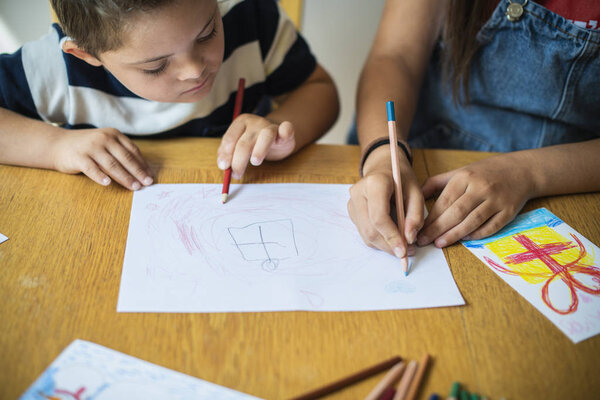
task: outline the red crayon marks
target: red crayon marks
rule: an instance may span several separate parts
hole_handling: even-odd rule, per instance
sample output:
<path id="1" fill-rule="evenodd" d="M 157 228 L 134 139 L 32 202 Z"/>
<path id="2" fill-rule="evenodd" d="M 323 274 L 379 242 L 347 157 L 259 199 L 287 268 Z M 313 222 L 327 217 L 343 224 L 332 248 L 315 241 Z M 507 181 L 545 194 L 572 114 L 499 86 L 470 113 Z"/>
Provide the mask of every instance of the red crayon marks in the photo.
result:
<path id="1" fill-rule="evenodd" d="M 575 235 L 570 234 L 576 243 L 570 241 L 539 244 L 524 234 L 517 234 L 512 238 L 527 250 L 524 252 L 507 256 L 503 259 L 509 268 L 500 265 L 488 257 L 484 257 L 485 261 L 493 268 L 500 272 L 512 275 L 542 278 L 546 281 L 542 288 L 542 299 L 549 308 L 562 315 L 570 314 L 577 310 L 578 304 L 577 289 L 589 294 L 600 295 L 600 268 L 580 262 L 588 255 L 585 247 Z M 571 301 L 568 309 L 559 309 L 553 305 L 549 295 L 549 286 L 556 279 L 560 279 L 567 287 L 570 293 Z M 537 260 L 541 261 L 546 266 L 547 270 L 542 272 L 525 272 L 513 270 L 509 267 Z M 579 253 L 573 261 L 563 264 L 552 257 L 572 248 L 578 248 Z M 587 285 L 579 279 L 575 278 L 574 274 L 586 275 L 591 278 L 593 285 Z"/>

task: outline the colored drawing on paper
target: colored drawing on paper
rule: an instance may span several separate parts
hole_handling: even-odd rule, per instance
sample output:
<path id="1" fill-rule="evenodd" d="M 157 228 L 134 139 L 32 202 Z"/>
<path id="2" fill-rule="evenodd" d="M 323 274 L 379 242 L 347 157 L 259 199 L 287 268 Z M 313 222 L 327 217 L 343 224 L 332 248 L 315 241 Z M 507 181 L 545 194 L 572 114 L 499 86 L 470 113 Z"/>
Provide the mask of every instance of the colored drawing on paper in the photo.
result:
<path id="1" fill-rule="evenodd" d="M 600 295 L 600 269 L 593 266 L 594 255 L 587 252 L 580 239 L 575 234 L 570 234 L 572 241 L 563 237 L 549 227 L 539 227 L 486 245 L 491 251 L 502 259 L 506 266 L 502 266 L 488 257 L 483 257 L 491 267 L 503 273 L 519 276 L 529 283 L 537 284 L 542 283 L 541 296 L 544 303 L 555 312 L 562 314 L 568 314 L 576 311 L 578 304 L 578 290 L 593 295 Z M 550 285 L 561 281 L 568 289 L 570 297 L 569 306 L 560 308 L 554 305 L 550 293 Z M 589 278 L 590 283 L 586 282 L 585 278 Z"/>
<path id="2" fill-rule="evenodd" d="M 347 214 L 348 185 L 298 184 L 246 184 L 235 188 L 235 197 L 225 204 L 221 202 L 221 184 L 169 184 L 150 186 L 134 194 L 117 311 L 130 312 L 240 312 L 301 310 L 322 311 L 345 311 L 431 307 L 464 304 L 441 250 L 431 246 L 418 250 L 416 257 L 418 266 L 405 280 L 411 280 L 409 285 L 389 284 L 400 280 L 398 259 L 367 247 Z"/>
<path id="3" fill-rule="evenodd" d="M 131 399 L 160 400 L 168 399 L 181 400 L 193 398 L 221 400 L 255 399 L 255 397 L 220 386 L 149 363 L 90 342 L 76 340 L 63 351 L 20 398 L 20 400 L 127 400 Z"/>
<path id="4" fill-rule="evenodd" d="M 599 249 L 546 209 L 539 209 L 520 216 L 495 235 L 485 239 L 464 242 L 464 245 L 496 272 L 501 277 L 517 290 L 562 329 L 566 326 L 570 327 L 579 326 L 582 320 L 586 320 L 587 332 L 578 332 L 583 335 L 600 332 L 600 320 L 596 321 L 596 315 L 600 315 L 600 266 L 597 258 Z M 581 311 L 582 303 L 582 299 L 585 310 Z M 590 326 L 589 319 L 593 321 Z"/>

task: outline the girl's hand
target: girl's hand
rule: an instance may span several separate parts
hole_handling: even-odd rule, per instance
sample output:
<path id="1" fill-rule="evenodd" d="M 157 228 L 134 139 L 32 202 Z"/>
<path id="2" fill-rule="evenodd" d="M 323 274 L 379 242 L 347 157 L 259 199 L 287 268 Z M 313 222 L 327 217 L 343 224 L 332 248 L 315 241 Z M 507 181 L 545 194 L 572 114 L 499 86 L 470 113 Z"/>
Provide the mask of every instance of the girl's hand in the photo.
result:
<path id="1" fill-rule="evenodd" d="M 444 247 L 463 239 L 479 239 L 492 235 L 513 219 L 534 193 L 534 181 L 530 171 L 530 167 L 519 158 L 507 154 L 486 159 L 461 168 L 431 177 L 423 185 L 423 193 L 426 199 L 441 192 L 425 222 L 424 226 L 419 234 L 418 243 L 421 246 L 434 242 L 437 247 Z"/>
<path id="2" fill-rule="evenodd" d="M 142 157 L 140 150 L 131 140 L 117 130 L 112 128 L 96 129 L 72 130 L 66 132 L 57 139 L 52 148 L 54 168 L 61 172 L 72 174 L 83 173 L 95 182 L 105 186 L 110 184 L 112 178 L 125 187 L 131 190 L 136 190 L 153 183 L 152 172 L 148 165 Z"/>
<path id="3" fill-rule="evenodd" d="M 218 152 L 217 163 L 220 169 L 225 170 L 231 166 L 233 178 L 240 179 L 243 175 L 249 162 L 255 166 L 261 165 L 264 160 L 279 160 L 285 158 L 294 151 L 296 144 L 294 126 L 289 122 L 285 121 L 279 124 L 270 121 L 265 118 L 252 114 L 241 114 L 232 123 L 223 137 Z"/>
<path id="4" fill-rule="evenodd" d="M 389 146 L 382 146 L 370 154 L 364 168 L 365 176 L 350 188 L 350 199 L 348 203 L 348 213 L 353 222 L 357 227 L 362 239 L 369 247 L 381 249 L 399 258 L 414 254 L 414 246 L 411 246 L 417 238 L 417 234 L 423 223 L 424 201 L 420 186 L 410 164 L 405 158 L 401 156 L 401 176 L 403 191 L 402 195 L 406 214 L 404 232 L 400 232 L 396 223 L 391 216 L 391 201 L 394 194 L 394 185 Z"/>

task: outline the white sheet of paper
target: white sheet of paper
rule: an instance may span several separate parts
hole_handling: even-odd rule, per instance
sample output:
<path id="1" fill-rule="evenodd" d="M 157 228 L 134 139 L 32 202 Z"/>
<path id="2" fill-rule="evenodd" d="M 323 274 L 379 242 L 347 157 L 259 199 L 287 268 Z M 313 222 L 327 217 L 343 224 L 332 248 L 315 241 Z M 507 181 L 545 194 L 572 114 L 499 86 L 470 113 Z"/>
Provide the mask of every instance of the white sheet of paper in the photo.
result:
<path id="1" fill-rule="evenodd" d="M 533 305 L 575 343 L 579 342 L 600 333 L 600 249 L 545 208 L 542 208 L 520 215 L 497 234 L 482 240 L 464 241 L 464 245 L 506 282 Z"/>
<path id="2" fill-rule="evenodd" d="M 57 399 L 135 400 L 165 400 L 205 399 L 210 400 L 248 400 L 257 398 L 153 364 L 93 343 L 81 340 L 75 340 L 63 351 L 20 398 L 20 400 Z"/>
<path id="3" fill-rule="evenodd" d="M 121 312 L 243 312 L 296 310 L 341 311 L 422 308 L 464 304 L 441 250 L 431 246 L 417 250 L 412 269 L 406 278 L 402 272 L 399 259 L 365 245 L 347 214 L 348 185 L 324 184 L 256 184 L 232 185 L 228 202 L 221 205 L 221 184 L 156 184 L 134 193 L 117 310 Z"/>
<path id="4" fill-rule="evenodd" d="M 0 243 L 4 242 L 4 241 L 8 240 L 8 237 L 0 233 Z"/>

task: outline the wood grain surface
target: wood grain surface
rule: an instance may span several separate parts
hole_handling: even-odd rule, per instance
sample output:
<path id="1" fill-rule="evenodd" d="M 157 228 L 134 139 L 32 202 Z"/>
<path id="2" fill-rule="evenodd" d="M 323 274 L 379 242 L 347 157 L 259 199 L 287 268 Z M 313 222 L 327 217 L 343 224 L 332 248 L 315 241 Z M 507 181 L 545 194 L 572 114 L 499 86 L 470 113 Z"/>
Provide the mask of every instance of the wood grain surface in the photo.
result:
<path id="1" fill-rule="evenodd" d="M 600 355 L 600 337 L 595 337 L 574 346 L 555 326 L 460 244 L 444 250 L 459 288 L 466 301 L 466 306 L 430 309 L 368 312 L 288 312 L 199 314 L 161 313 L 116 313 L 116 307 L 133 193 L 113 184 L 105 189 L 82 175 L 67 175 L 52 171 L 0 166 L 0 231 L 10 239 L 0 245 L 0 399 L 16 399 L 71 341 L 78 337 L 190 375 L 263 398 L 280 399 L 296 396 L 389 358 L 397 354 L 407 359 L 420 359 L 425 352 L 433 356 L 417 398 L 424 399 L 433 391 L 446 395 L 453 381 L 463 382 L 469 390 L 486 395 L 491 399 L 589 399 L 600 394 L 600 380 L 596 378 L 597 360 Z M 354 146 L 312 145 L 287 160 L 249 168 L 242 182 L 354 183 L 358 178 L 359 149 Z M 154 170 L 157 183 L 221 183 L 223 173 L 216 168 L 217 139 L 136 140 Z M 537 199 L 526 204 L 525 211 L 544 206 L 596 244 L 600 244 L 600 193 Z M 491 154 L 460 151 L 415 150 L 415 169 L 421 182 L 432 175 L 468 164 Z M 384 374 L 380 374 L 329 397 L 333 399 L 360 399 L 367 395 Z"/>

